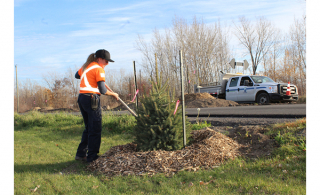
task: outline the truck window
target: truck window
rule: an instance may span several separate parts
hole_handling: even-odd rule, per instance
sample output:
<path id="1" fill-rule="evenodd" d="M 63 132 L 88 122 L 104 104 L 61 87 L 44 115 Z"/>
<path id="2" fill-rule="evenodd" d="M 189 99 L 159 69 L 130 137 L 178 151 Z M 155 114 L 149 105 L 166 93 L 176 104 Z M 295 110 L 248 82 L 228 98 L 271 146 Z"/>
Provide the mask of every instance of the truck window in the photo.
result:
<path id="1" fill-rule="evenodd" d="M 229 87 L 233 87 L 237 86 L 237 85 L 239 78 L 240 77 L 235 77 L 237 78 L 231 78 L 230 84 Z"/>
<path id="2" fill-rule="evenodd" d="M 244 81 L 247 80 L 248 80 L 249 86 L 253 86 L 253 84 L 250 78 L 248 77 L 242 77 L 242 78 L 240 82 L 240 86 L 244 86 Z"/>
<path id="3" fill-rule="evenodd" d="M 255 83 L 262 83 L 271 82 L 275 82 L 273 80 L 268 77 L 264 76 L 251 76 L 251 77 Z"/>

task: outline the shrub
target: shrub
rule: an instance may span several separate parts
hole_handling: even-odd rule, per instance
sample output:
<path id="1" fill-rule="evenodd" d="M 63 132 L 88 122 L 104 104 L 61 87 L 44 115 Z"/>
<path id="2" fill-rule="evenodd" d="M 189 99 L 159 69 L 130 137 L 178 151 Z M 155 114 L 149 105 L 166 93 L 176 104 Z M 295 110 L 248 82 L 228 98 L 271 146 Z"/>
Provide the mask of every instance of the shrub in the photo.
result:
<path id="1" fill-rule="evenodd" d="M 162 87 L 159 78 L 157 83 L 152 80 L 152 88 L 149 96 L 144 95 L 141 99 L 141 107 L 139 107 L 137 112 L 138 116 L 136 119 L 137 120 L 137 124 L 134 129 L 133 133 L 135 137 L 135 141 L 138 150 L 146 151 L 155 150 L 167 150 L 167 151 L 179 149 L 183 147 L 183 126 L 181 114 L 181 105 L 174 116 L 175 102 L 171 100 L 168 91 L 168 80 Z M 187 119 L 186 124 L 186 134 L 187 140 L 190 135 L 191 127 L 190 122 Z"/>

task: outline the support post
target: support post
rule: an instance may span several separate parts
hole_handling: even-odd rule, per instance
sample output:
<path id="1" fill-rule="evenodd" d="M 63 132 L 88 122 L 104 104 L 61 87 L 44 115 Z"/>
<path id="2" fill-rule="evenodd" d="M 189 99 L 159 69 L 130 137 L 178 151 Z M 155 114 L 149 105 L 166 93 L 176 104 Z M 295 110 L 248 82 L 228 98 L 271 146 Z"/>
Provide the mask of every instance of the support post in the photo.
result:
<path id="1" fill-rule="evenodd" d="M 197 75 L 197 88 L 196 88 L 198 93 L 200 93 L 200 89 L 198 87 L 200 85 L 199 78 L 199 69 L 197 61 L 196 54 L 195 55 L 195 56 L 196 69 L 198 69 L 196 71 Z"/>
<path id="2" fill-rule="evenodd" d="M 183 70 L 183 66 L 182 51 L 181 50 L 179 51 L 180 57 L 180 68 L 181 84 L 181 94 L 182 108 L 182 112 L 183 128 L 183 144 L 185 148 L 186 145 L 186 132 L 185 115 L 185 107 L 184 90 L 184 83 Z"/>
<path id="3" fill-rule="evenodd" d="M 133 61 L 134 76 L 134 80 L 135 90 L 135 94 L 137 90 L 137 85 L 136 72 L 135 61 Z M 136 112 L 138 108 L 138 96 L 136 96 L 136 103 L 135 101 L 136 107 Z"/>

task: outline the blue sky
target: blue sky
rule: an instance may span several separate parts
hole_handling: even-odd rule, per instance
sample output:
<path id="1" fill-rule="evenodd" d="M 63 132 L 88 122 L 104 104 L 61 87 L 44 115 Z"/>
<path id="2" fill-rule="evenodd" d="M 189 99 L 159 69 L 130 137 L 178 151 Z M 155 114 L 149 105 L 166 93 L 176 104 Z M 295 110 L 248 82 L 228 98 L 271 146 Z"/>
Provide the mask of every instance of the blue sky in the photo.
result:
<path id="1" fill-rule="evenodd" d="M 132 61 L 136 61 L 137 70 L 141 61 L 141 53 L 134 47 L 138 34 L 149 40 L 155 27 L 159 30 L 171 27 L 175 15 L 185 19 L 191 23 L 194 16 L 201 18 L 207 23 L 213 23 L 220 19 L 222 23 L 232 24 L 232 20 L 237 21 L 238 16 L 243 15 L 253 19 L 257 16 L 264 16 L 275 23 L 277 27 L 286 32 L 293 22 L 294 17 L 299 18 L 305 13 L 306 7 L 304 0 L 244 0 L 240 1 L 232 0 L 198 1 L 180 0 L 144 1 L 138 0 L 134 1 L 76 0 L 14 0 L 14 64 L 18 64 L 18 78 L 22 81 L 27 78 L 41 82 L 44 75 L 50 72 L 65 71 L 70 67 L 80 67 L 85 61 L 88 55 L 103 47 L 110 52 L 112 58 L 115 62 L 108 66 L 108 71 L 118 74 L 120 69 L 127 69 L 130 73 L 132 69 Z"/>

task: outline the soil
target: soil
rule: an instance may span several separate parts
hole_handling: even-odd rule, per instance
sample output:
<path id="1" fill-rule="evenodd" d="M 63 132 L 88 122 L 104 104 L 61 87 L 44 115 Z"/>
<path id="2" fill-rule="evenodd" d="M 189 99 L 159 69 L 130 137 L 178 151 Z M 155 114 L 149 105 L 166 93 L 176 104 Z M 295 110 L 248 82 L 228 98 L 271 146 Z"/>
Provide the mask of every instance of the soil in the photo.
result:
<path id="1" fill-rule="evenodd" d="M 194 93 L 192 94 L 185 94 L 185 104 L 186 108 L 197 108 L 216 107 L 223 107 L 236 106 L 240 105 L 236 102 L 230 100 L 218 99 L 214 97 L 208 93 Z"/>
<path id="2" fill-rule="evenodd" d="M 216 129 L 217 131 L 228 134 L 228 136 L 241 145 L 241 148 L 239 148 L 239 152 L 240 152 L 242 156 L 250 158 L 257 158 L 270 155 L 275 145 L 274 139 L 271 139 L 269 135 L 267 135 L 263 134 L 267 131 L 267 127 L 261 126 L 255 125 L 257 126 L 241 126 L 233 128 L 225 127 L 221 127 Z"/>
<path id="3" fill-rule="evenodd" d="M 133 143 L 113 147 L 95 161 L 88 165 L 88 170 L 102 173 L 108 176 L 121 175 L 153 175 L 157 173 L 164 173 L 168 176 L 172 176 L 180 171 L 196 171 L 199 169 L 211 169 L 217 167 L 222 163 L 228 160 L 241 156 L 245 158 L 256 158 L 270 155 L 275 145 L 273 139 L 263 133 L 267 131 L 264 126 L 240 126 L 235 128 L 227 127 L 214 127 L 206 128 L 192 132 L 192 144 L 180 150 L 174 151 L 148 151 L 146 152 L 136 151 L 136 145 Z"/>

